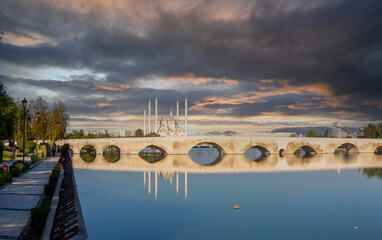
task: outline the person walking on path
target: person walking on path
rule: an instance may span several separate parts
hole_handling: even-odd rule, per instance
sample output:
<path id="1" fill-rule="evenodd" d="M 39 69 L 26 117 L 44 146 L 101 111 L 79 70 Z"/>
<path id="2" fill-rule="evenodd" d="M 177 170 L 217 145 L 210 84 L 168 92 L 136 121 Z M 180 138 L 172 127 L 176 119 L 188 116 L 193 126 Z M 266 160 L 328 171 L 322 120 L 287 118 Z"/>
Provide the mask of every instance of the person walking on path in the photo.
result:
<path id="1" fill-rule="evenodd" d="M 54 144 L 52 147 L 52 154 L 54 158 L 56 152 L 56 148 Z"/>

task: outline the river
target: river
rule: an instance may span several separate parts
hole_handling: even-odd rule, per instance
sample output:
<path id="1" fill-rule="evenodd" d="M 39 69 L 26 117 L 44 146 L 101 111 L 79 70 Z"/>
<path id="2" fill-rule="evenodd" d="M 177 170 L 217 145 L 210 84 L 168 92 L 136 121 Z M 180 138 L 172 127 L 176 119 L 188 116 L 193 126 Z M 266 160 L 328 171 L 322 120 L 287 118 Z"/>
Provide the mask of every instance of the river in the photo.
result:
<path id="1" fill-rule="evenodd" d="M 281 157 L 275 154 L 262 158 L 245 155 L 227 155 L 222 157 L 208 149 L 185 155 L 170 155 L 155 161 L 146 161 L 136 155 L 123 155 L 116 161 L 109 162 L 100 155 L 90 162 L 84 162 L 77 153 L 73 157 L 73 162 L 80 200 L 89 239 L 380 239 L 382 232 L 380 225 L 382 221 L 382 183 L 379 177 L 382 177 L 382 156 L 374 154 L 361 154 L 347 155 L 321 154 L 307 158 L 303 158 L 292 155 Z M 238 205 L 240 209 L 233 209 L 233 205 Z"/>

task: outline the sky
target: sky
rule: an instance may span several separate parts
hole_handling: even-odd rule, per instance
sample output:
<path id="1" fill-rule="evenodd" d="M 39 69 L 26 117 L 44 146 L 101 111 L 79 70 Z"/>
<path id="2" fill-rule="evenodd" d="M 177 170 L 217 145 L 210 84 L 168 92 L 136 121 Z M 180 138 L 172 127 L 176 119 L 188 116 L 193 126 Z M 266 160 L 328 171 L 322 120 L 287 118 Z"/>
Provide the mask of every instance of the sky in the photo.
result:
<path id="1" fill-rule="evenodd" d="M 105 129 L 116 132 L 120 129 L 134 130 L 143 127 L 143 113 L 149 99 L 158 98 L 160 116 L 169 114 L 179 98 L 182 116 L 185 96 L 189 104 L 189 135 L 202 135 L 211 131 L 237 131 L 239 135 L 269 135 L 272 129 L 282 127 L 331 126 L 334 121 L 342 120 L 344 126 L 355 127 L 382 120 L 382 0 L 252 0 L 220 1 L 210 0 L 142 0 L 138 1 L 122 0 L 55 0 L 0 0 L 0 31 L 5 32 L 0 45 L 0 81 L 6 85 L 9 94 L 16 99 L 44 97 L 51 107 L 59 98 L 64 102 L 70 115 L 70 129 Z"/>

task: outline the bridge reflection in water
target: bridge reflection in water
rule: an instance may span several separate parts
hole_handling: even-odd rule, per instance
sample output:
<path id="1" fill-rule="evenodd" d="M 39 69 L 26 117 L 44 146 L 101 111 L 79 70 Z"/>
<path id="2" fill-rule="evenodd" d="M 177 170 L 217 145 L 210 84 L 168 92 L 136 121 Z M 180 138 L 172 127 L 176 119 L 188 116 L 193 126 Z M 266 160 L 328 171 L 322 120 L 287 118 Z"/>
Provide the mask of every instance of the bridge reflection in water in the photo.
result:
<path id="1" fill-rule="evenodd" d="M 152 189 L 152 175 L 154 175 L 154 187 L 155 199 L 158 199 L 158 174 L 163 178 L 169 181 L 171 186 L 175 180 L 177 194 L 179 194 L 179 174 L 184 175 L 184 195 L 187 199 L 188 189 L 188 173 L 203 174 L 230 173 L 250 173 L 273 172 L 313 171 L 333 170 L 340 174 L 342 169 L 349 169 L 382 168 L 382 156 L 375 154 L 352 154 L 344 155 L 320 154 L 309 157 L 303 158 L 293 155 L 287 155 L 283 157 L 273 154 L 263 158 L 258 161 L 251 161 L 244 155 L 222 155 L 218 161 L 211 165 L 200 165 L 194 162 L 189 155 L 167 155 L 161 161 L 151 162 L 146 161 L 137 155 L 121 155 L 119 160 L 115 162 L 108 161 L 101 155 L 97 155 L 94 161 L 88 162 L 81 159 L 80 154 L 73 154 L 73 165 L 75 169 L 106 170 L 112 170 L 138 172 L 143 172 L 143 184 L 146 188 L 150 197 Z"/>

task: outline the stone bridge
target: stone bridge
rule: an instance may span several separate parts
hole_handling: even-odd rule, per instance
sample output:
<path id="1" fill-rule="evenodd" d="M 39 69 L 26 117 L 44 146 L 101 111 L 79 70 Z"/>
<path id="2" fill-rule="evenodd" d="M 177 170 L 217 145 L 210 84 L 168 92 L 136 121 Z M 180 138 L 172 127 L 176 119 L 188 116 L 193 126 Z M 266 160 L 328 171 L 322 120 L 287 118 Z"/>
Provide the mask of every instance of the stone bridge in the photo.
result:
<path id="1" fill-rule="evenodd" d="M 344 169 L 382 168 L 382 156 L 374 154 L 352 154 L 345 159 L 342 155 L 324 154 L 317 155 L 312 158 L 305 159 L 297 157 L 293 154 L 289 154 L 282 157 L 276 154 L 271 155 L 260 161 L 251 161 L 243 155 L 225 155 L 218 163 L 211 165 L 200 165 L 196 163 L 187 155 L 168 155 L 163 160 L 153 163 L 147 162 L 137 155 L 122 155 L 118 161 L 114 162 L 109 162 L 100 155 L 96 156 L 95 160 L 90 162 L 86 162 L 82 160 L 79 154 L 75 154 L 72 158 L 73 162 L 74 169 L 111 170 L 141 172 L 156 171 L 164 173 L 182 172 L 199 173 L 224 173 L 277 172 L 300 171 L 333 170 L 338 172 Z"/>
<path id="2" fill-rule="evenodd" d="M 110 146 L 118 146 L 122 155 L 138 154 L 144 148 L 150 146 L 155 147 L 167 155 L 182 155 L 186 154 L 196 145 L 202 143 L 208 143 L 213 145 L 221 154 L 232 155 L 243 154 L 249 149 L 255 147 L 264 153 L 267 152 L 274 154 L 282 152 L 286 154 L 293 154 L 296 150 L 300 148 L 307 152 L 324 153 L 333 153 L 339 146 L 343 146 L 348 150 L 356 151 L 360 153 L 373 153 L 378 149 L 382 150 L 382 139 L 362 139 L 340 138 L 314 138 L 292 137 L 232 137 L 210 136 L 200 136 L 196 137 L 170 137 L 166 138 L 156 137 L 151 138 L 147 137 L 137 138 L 133 137 L 129 138 L 108 138 L 86 139 L 69 139 L 57 141 L 57 145 L 61 145 L 65 143 L 69 144 L 74 153 L 79 153 L 82 148 L 88 145 L 93 146 L 98 154 L 102 154 L 105 149 Z"/>

